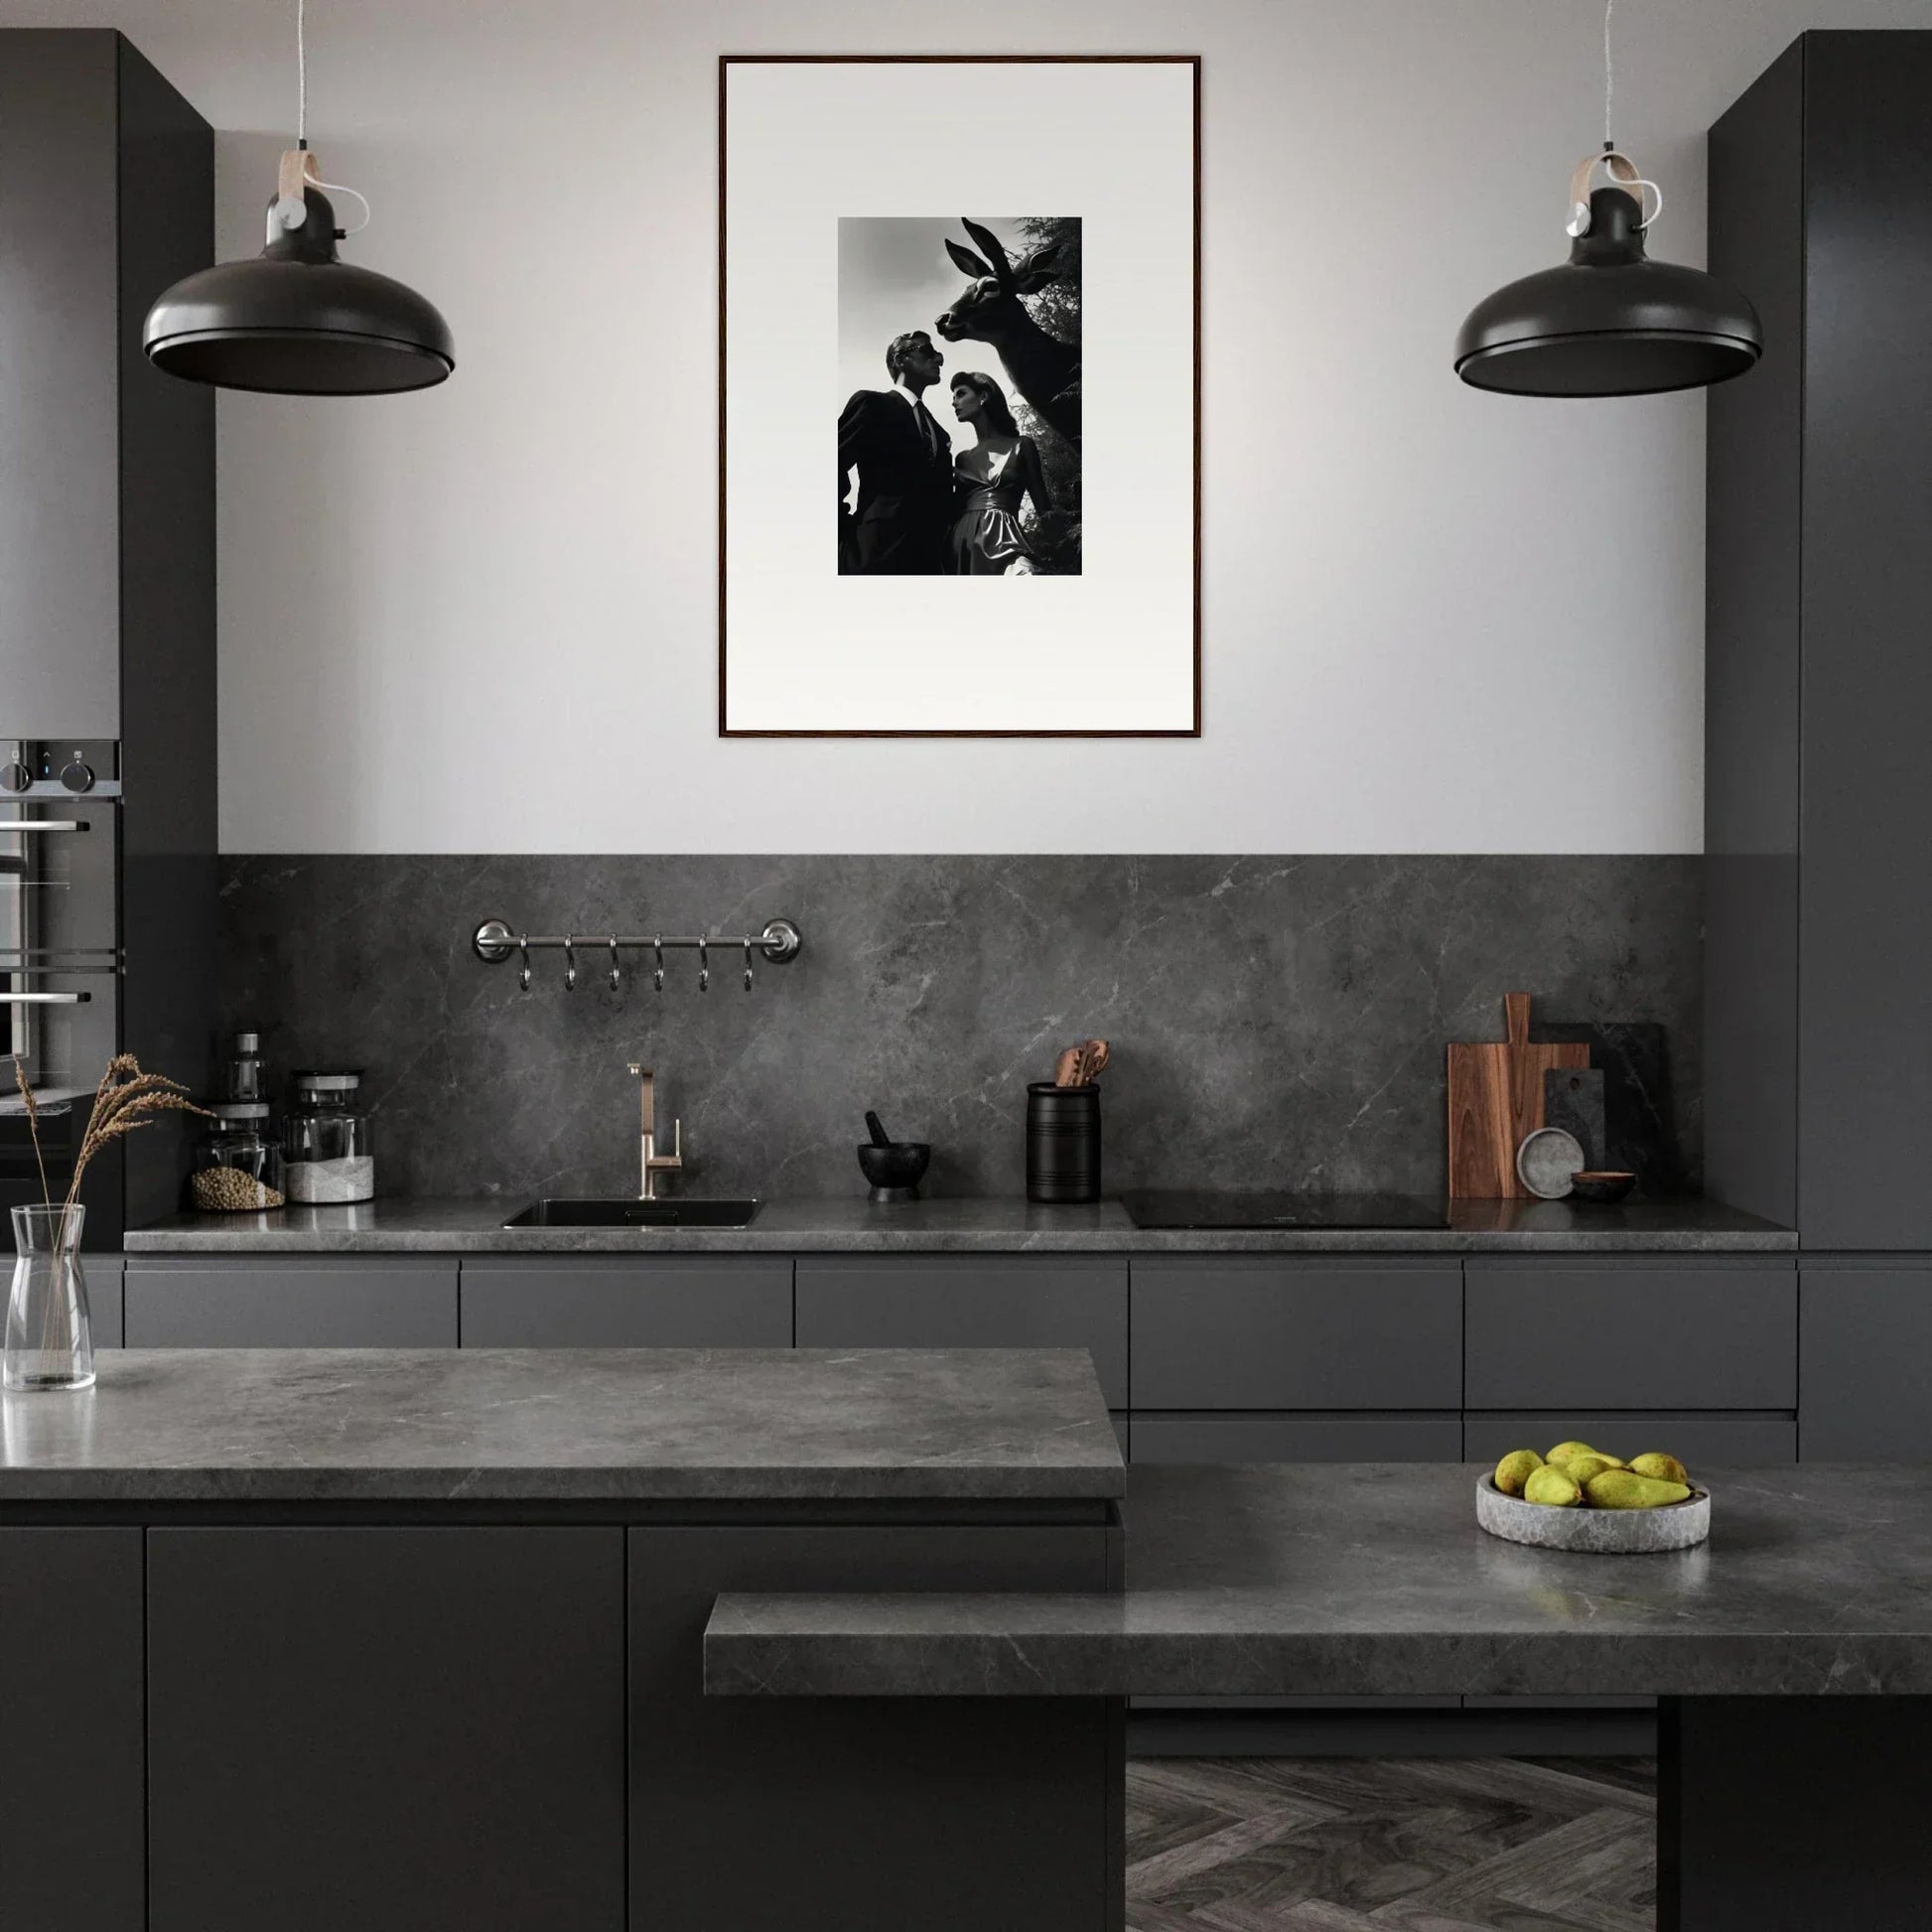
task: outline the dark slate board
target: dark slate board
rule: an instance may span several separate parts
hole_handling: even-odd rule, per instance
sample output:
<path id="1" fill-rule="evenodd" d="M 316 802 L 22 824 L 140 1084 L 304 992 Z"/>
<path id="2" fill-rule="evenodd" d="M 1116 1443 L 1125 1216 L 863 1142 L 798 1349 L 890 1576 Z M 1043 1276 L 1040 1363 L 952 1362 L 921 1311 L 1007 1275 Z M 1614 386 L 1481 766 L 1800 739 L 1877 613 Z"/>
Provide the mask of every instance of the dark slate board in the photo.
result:
<path id="1" fill-rule="evenodd" d="M 1660 1023 L 1537 1023 L 1532 1036 L 1553 1041 L 1584 1041 L 1589 1045 L 1592 1067 L 1603 1072 L 1604 1142 L 1602 1166 L 1636 1173 L 1640 1191 L 1655 1198 L 1691 1191 L 1691 1172 L 1677 1131 L 1666 1030 Z"/>
<path id="2" fill-rule="evenodd" d="M 1608 1150 L 1605 1128 L 1604 1071 L 1600 1066 L 1586 1068 L 1553 1068 L 1545 1071 L 1544 1125 L 1573 1134 L 1583 1150 L 1587 1168 L 1595 1172 L 1606 1166 Z"/>

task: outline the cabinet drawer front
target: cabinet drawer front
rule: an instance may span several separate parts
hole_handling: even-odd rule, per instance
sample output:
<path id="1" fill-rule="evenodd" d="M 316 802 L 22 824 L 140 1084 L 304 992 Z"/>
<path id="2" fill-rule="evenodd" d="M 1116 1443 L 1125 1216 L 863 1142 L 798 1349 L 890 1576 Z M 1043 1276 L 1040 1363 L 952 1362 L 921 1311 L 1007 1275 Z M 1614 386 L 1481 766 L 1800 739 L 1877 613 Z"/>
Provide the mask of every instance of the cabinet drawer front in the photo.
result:
<path id="1" fill-rule="evenodd" d="M 139 1527 L 0 1528 L 0 1652 L 12 1671 L 4 1700 L 10 1754 L 0 1821 L 0 1866 L 7 1892 L 3 1923 L 14 1932 L 140 1932 L 146 1921 L 143 1533 Z M 53 1396 L 22 1398 L 23 1402 L 63 1402 Z"/>
<path id="2" fill-rule="evenodd" d="M 920 1260 L 839 1261 L 800 1259 L 796 1267 L 796 1342 L 801 1347 L 1083 1347 L 1090 1353 L 1109 1408 L 1128 1408 L 1128 1291 L 1126 1262 L 1111 1258 L 1013 1257 L 993 1260 L 935 1257 Z"/>
<path id="3" fill-rule="evenodd" d="M 1476 1410 L 1793 1409 L 1797 1399 L 1796 1274 L 1791 1268 L 1608 1264 L 1596 1267 L 1477 1264 L 1466 1269 L 1466 1406 Z"/>
<path id="4" fill-rule="evenodd" d="M 1132 1424 L 1132 1460 L 1139 1463 L 1312 1461 L 1460 1461 L 1462 1431 L 1460 1416 L 1352 1416 L 1342 1417 L 1187 1415 L 1135 1415 Z"/>
<path id="5" fill-rule="evenodd" d="M 123 1289 L 124 1261 L 119 1257 L 82 1255 L 82 1267 L 87 1286 L 93 1344 L 96 1348 L 119 1347 L 123 1344 Z"/>
<path id="6" fill-rule="evenodd" d="M 152 1932 L 311 1932 L 351 1926 L 372 1932 L 478 1927 L 494 1932 L 621 1932 L 624 1922 L 625 1627 L 622 1530 L 614 1527 L 156 1528 L 148 1543 L 149 1921 Z"/>
<path id="7" fill-rule="evenodd" d="M 124 1329 L 128 1347 L 454 1347 L 458 1339 L 457 1263 L 400 1266 L 299 1267 L 267 1261 L 218 1267 L 162 1266 L 131 1259 L 124 1281 Z"/>
<path id="8" fill-rule="evenodd" d="M 1581 1413 L 1567 1410 L 1558 1412 L 1500 1414 L 1471 1412 L 1464 1418 L 1464 1455 L 1471 1462 L 1492 1463 L 1513 1449 L 1532 1448 L 1542 1454 L 1562 1440 L 1581 1440 L 1625 1458 L 1655 1449 L 1677 1454 L 1697 1473 L 1703 1465 L 1785 1465 L 1797 1459 L 1797 1426 L 1792 1417 L 1664 1413 Z"/>
<path id="9" fill-rule="evenodd" d="M 791 1262 L 783 1258 L 666 1258 L 647 1261 L 465 1262 L 461 1280 L 462 1342 L 465 1347 L 790 1347 L 792 1340 Z"/>
<path id="10" fill-rule="evenodd" d="M 1932 1268 L 1863 1266 L 1806 1267 L 1802 1274 L 1802 1453 L 1806 1460 L 1854 1460 L 1932 1461 Z"/>
<path id="11" fill-rule="evenodd" d="M 1299 1266 L 1274 1259 L 1175 1259 L 1133 1262 L 1134 1410 L 1454 1409 L 1461 1407 L 1462 1278 L 1456 1265 Z"/>

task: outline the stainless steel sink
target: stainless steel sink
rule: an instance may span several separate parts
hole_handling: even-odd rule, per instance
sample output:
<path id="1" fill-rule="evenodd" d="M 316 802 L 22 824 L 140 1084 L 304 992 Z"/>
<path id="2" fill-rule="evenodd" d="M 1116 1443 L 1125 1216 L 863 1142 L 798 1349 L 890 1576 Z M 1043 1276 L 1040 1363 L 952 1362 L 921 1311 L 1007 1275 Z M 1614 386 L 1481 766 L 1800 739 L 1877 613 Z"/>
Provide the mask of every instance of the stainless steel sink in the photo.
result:
<path id="1" fill-rule="evenodd" d="M 502 1224 L 506 1228 L 551 1227 L 667 1227 L 740 1228 L 749 1224 L 759 1208 L 758 1199 L 636 1198 L 550 1198 L 538 1199 Z"/>

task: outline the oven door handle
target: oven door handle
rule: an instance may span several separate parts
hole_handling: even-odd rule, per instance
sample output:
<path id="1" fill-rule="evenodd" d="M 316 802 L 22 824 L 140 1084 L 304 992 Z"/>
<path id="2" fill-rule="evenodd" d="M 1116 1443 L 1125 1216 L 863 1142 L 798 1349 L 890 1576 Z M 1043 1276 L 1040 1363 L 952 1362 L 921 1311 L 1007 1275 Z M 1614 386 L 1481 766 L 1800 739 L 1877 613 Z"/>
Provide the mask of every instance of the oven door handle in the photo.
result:
<path id="1" fill-rule="evenodd" d="M 85 820 L 34 820 L 0 819 L 0 832 L 28 834 L 83 833 L 90 829 L 90 822 Z"/>
<path id="2" fill-rule="evenodd" d="M 47 1005 L 73 1005 L 89 1003 L 93 995 L 84 992 L 0 992 L 0 1006 Z"/>

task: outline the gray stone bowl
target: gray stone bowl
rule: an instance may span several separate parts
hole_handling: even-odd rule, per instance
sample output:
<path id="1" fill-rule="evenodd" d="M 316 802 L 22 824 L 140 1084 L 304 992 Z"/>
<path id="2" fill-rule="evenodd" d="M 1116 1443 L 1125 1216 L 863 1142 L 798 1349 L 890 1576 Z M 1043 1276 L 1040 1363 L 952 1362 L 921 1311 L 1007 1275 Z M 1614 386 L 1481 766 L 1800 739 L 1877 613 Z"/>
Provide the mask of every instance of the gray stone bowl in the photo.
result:
<path id="1" fill-rule="evenodd" d="M 1476 1516 L 1481 1529 L 1506 1540 L 1542 1548 L 1592 1554 L 1644 1554 L 1684 1550 L 1706 1542 L 1710 1532 L 1710 1492 L 1695 1484 L 1685 1502 L 1650 1509 L 1616 1510 L 1532 1504 L 1498 1491 L 1490 1474 L 1483 1474 L 1476 1486 Z"/>

